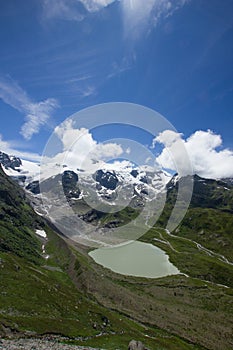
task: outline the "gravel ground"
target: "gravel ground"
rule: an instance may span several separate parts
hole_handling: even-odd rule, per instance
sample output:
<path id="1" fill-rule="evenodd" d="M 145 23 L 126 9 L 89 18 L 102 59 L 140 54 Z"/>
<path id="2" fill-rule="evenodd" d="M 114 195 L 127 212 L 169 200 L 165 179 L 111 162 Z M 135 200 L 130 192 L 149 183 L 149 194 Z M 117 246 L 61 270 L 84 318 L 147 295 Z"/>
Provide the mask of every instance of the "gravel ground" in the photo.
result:
<path id="1" fill-rule="evenodd" d="M 70 345 L 61 344 L 56 341 L 52 341 L 41 339 L 16 339 L 12 340 L 4 339 L 0 339 L 0 350 L 51 350 L 49 349 L 56 350 L 103 350 L 105 349 L 100 349 L 89 347 L 82 346 Z"/>

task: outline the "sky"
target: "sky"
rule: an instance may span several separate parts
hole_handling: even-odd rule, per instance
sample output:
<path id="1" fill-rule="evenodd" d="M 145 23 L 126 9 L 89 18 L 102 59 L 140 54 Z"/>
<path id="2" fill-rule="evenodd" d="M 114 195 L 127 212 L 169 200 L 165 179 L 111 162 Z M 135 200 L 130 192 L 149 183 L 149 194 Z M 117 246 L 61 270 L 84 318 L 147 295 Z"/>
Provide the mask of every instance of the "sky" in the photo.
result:
<path id="1" fill-rule="evenodd" d="M 140 135 L 134 130 L 122 130 L 119 134 L 130 137 L 151 149 L 158 144 L 165 146 L 157 160 L 164 168 L 173 168 L 168 153 L 174 149 L 181 138 L 191 160 L 194 172 L 206 177 L 233 177 L 233 140 L 232 136 L 233 122 L 233 0 L 142 0 L 20 0 L 9 0 L 0 2 L 0 38 L 1 44 L 0 67 L 0 112 L 1 118 L 0 141 L 0 150 L 13 154 L 19 155 L 23 158 L 38 161 L 50 136 L 66 118 L 79 111 L 97 104 L 113 102 L 125 102 L 139 104 L 159 112 L 173 125 L 178 133 L 168 133 L 164 131 L 153 137 L 142 131 Z M 105 128 L 101 130 L 85 130 L 87 148 L 100 143 L 112 132 L 114 138 L 117 128 Z M 120 156 L 119 145 L 113 148 L 112 157 Z"/>

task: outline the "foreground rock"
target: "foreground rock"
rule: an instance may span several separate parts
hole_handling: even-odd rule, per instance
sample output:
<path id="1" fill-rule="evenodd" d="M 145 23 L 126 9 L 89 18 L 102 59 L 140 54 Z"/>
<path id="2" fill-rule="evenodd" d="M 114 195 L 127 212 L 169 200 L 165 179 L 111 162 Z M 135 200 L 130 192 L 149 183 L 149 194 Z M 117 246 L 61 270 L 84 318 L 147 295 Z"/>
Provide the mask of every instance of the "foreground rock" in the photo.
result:
<path id="1" fill-rule="evenodd" d="M 51 341 L 42 339 L 16 339 L 12 340 L 6 339 L 0 339 L 0 350 L 54 350 L 105 350 L 103 349 L 95 348 L 84 346 L 68 345 L 59 343 L 55 340 Z"/>
<path id="2" fill-rule="evenodd" d="M 141 341 L 137 341 L 134 340 L 130 341 L 130 342 L 128 346 L 128 350 L 147 350 Z"/>

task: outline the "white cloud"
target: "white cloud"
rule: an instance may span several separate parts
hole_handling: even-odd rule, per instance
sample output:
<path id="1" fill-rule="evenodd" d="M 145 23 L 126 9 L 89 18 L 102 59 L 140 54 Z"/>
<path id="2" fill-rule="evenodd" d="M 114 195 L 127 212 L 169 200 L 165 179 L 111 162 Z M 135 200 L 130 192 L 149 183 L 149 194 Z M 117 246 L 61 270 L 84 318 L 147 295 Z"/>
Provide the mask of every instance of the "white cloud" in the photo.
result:
<path id="1" fill-rule="evenodd" d="M 65 20 L 69 20 L 82 21 L 84 17 L 80 12 L 80 11 L 77 7 L 77 5 L 78 1 L 74 0 L 42 0 L 43 18 L 48 19 L 56 18 Z"/>
<path id="2" fill-rule="evenodd" d="M 80 6 L 81 3 L 88 13 L 95 13 L 115 2 L 119 2 L 122 9 L 122 13 L 125 30 L 126 35 L 132 37 L 138 37 L 145 28 L 149 28 L 152 26 L 156 26 L 160 19 L 173 15 L 172 14 L 191 0 L 42 0 L 43 12 L 44 18 L 58 18 L 66 20 L 75 20 L 80 21 L 84 19 L 87 15 Z"/>
<path id="3" fill-rule="evenodd" d="M 65 152 L 70 150 L 72 146 L 79 143 L 80 150 L 79 150 L 78 154 L 79 153 L 85 152 L 88 148 L 88 150 L 96 145 L 96 141 L 94 140 L 93 140 L 92 136 L 87 129 L 84 128 L 78 129 L 75 128 L 74 123 L 72 119 L 68 119 L 65 121 L 60 125 L 55 128 L 55 133 L 61 141 L 63 146 L 63 151 Z M 80 152 L 81 148 L 83 152 Z"/>
<path id="4" fill-rule="evenodd" d="M 126 35 L 132 37 L 136 37 L 140 35 L 144 29 L 156 26 L 161 19 L 170 16 L 177 10 L 190 0 L 171 0 L 173 1 L 165 0 L 149 0 L 145 1 L 139 0 L 121 0 L 122 5 L 124 22 L 125 30 Z"/>
<path id="5" fill-rule="evenodd" d="M 79 0 L 85 7 L 89 12 L 94 12 L 98 11 L 104 7 L 105 7 L 112 3 L 116 1 L 117 0 Z"/>
<path id="6" fill-rule="evenodd" d="M 62 144 L 62 150 L 58 150 L 58 153 L 54 157 L 50 159 L 45 156 L 45 162 L 56 164 L 67 165 L 71 169 L 76 170 L 77 168 L 81 168 L 87 171 L 93 172 L 96 169 L 104 165 L 106 161 L 110 159 L 114 159 L 118 157 L 123 153 L 123 149 L 119 144 L 113 143 L 98 143 L 94 140 L 92 135 L 89 130 L 85 128 L 77 129 L 75 128 L 74 123 L 70 118 L 63 123 L 55 129 L 55 133 L 61 142 Z"/>
<path id="7" fill-rule="evenodd" d="M 111 71 L 112 72 L 108 74 L 107 78 L 111 78 L 123 73 L 131 69 L 132 69 L 135 64 L 136 60 L 136 55 L 134 51 L 132 54 L 125 56 L 119 61 L 114 61 L 112 64 Z"/>
<path id="8" fill-rule="evenodd" d="M 82 21 L 86 15 L 80 5 L 81 4 L 83 5 L 87 12 L 94 13 L 92 12 L 97 12 L 103 8 L 116 1 L 117 0 L 42 0 L 43 17 L 46 19 L 50 19 L 55 18 L 72 21 Z"/>
<path id="9" fill-rule="evenodd" d="M 122 148 L 119 144 L 113 143 L 107 143 L 105 144 L 98 144 L 91 154 L 92 154 L 92 157 L 98 161 L 100 158 L 100 160 L 111 159 L 118 157 L 123 153 L 123 149 Z"/>
<path id="10" fill-rule="evenodd" d="M 38 162 L 40 162 L 41 158 L 42 157 L 38 154 L 25 151 L 20 151 L 16 149 L 12 143 L 13 142 L 3 140 L 2 135 L 0 135 L 0 151 L 1 151 L 8 154 L 9 155 L 13 155 L 22 159 Z"/>
<path id="11" fill-rule="evenodd" d="M 177 166 L 172 155 L 176 154 L 176 160 L 179 159 L 179 164 L 184 171 L 188 171 L 182 155 L 181 148 L 178 144 L 185 146 L 187 152 L 193 168 L 193 173 L 206 178 L 218 178 L 233 177 L 233 151 L 228 149 L 219 149 L 222 145 L 222 139 L 220 135 L 215 134 L 211 131 L 197 131 L 185 140 L 181 140 L 181 134 L 166 130 L 153 140 L 153 146 L 158 142 L 164 144 L 165 147 L 157 159 L 158 163 L 165 168 L 176 170 Z"/>
<path id="12" fill-rule="evenodd" d="M 158 156 L 156 160 L 157 160 L 158 164 L 165 168 L 171 169 L 177 171 L 180 176 L 184 176 L 188 174 L 192 173 L 192 168 L 190 162 L 189 156 L 182 140 L 181 136 L 183 135 L 171 130 L 165 130 L 156 137 L 153 141 L 152 147 L 155 147 L 155 143 L 162 143 L 165 147 L 160 156 Z"/>
<path id="13" fill-rule="evenodd" d="M 136 30 L 138 31 L 139 27 L 140 27 L 145 24 L 148 19 L 150 17 L 155 6 L 156 0 L 140 1 L 142 0 L 122 0 L 122 4 L 124 21 L 125 28 L 127 32 L 131 34 Z"/>
<path id="14" fill-rule="evenodd" d="M 193 163 L 194 168 L 195 172 L 205 177 L 212 177 L 216 178 L 233 177 L 233 151 L 228 149 L 217 150 L 219 149 L 216 149 L 222 145 L 222 140 L 220 135 L 215 135 L 212 131 L 208 130 L 207 132 L 201 131 L 197 131 L 187 139 L 186 144 L 187 149 Z"/>
<path id="15" fill-rule="evenodd" d="M 79 95 L 80 95 L 80 97 L 84 98 L 95 95 L 97 93 L 96 88 L 96 87 L 92 85 L 88 85 L 88 86 L 82 88 L 78 88 L 77 90 Z"/>
<path id="16" fill-rule="evenodd" d="M 39 132 L 40 128 L 47 123 L 54 109 L 58 107 L 58 104 L 56 100 L 52 98 L 50 98 L 40 102 L 36 102 L 32 101 L 24 90 L 13 80 L 9 78 L 0 78 L 0 97 L 3 101 L 11 106 L 25 115 L 25 122 L 22 126 L 21 131 L 22 136 L 27 140 L 30 140 L 33 135 Z"/>
<path id="17" fill-rule="evenodd" d="M 161 143 L 165 145 L 165 147 L 171 147 L 176 142 L 180 140 L 182 135 L 182 134 L 176 132 L 172 130 L 165 130 L 165 131 L 159 134 L 153 141 L 152 147 L 154 147 L 157 142 Z"/>
<path id="18" fill-rule="evenodd" d="M 5 141 L 2 139 L 2 135 L 0 135 L 0 151 L 2 151 L 8 153 L 8 150 L 11 148 L 9 142 Z"/>
<path id="19" fill-rule="evenodd" d="M 54 109 L 58 107 L 57 101 L 54 99 L 49 98 L 44 101 L 36 103 L 29 103 L 26 107 L 25 105 L 26 118 L 25 116 L 26 121 L 23 125 L 21 129 L 21 133 L 23 137 L 27 140 L 30 140 L 33 134 L 37 134 L 42 126 L 46 124 L 51 114 L 54 110 Z"/>

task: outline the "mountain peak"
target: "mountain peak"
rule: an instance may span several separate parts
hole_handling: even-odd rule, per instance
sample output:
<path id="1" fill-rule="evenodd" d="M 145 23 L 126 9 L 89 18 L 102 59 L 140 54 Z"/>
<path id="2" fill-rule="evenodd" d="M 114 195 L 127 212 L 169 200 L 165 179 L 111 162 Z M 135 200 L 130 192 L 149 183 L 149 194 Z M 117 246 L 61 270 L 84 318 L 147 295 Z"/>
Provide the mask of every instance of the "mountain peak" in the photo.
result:
<path id="1" fill-rule="evenodd" d="M 22 164 L 22 163 L 21 159 L 12 155 L 9 156 L 9 155 L 1 151 L 0 152 L 0 163 L 7 169 L 11 168 L 13 170 L 19 171 L 18 169 Z"/>

